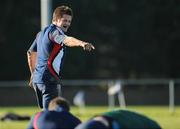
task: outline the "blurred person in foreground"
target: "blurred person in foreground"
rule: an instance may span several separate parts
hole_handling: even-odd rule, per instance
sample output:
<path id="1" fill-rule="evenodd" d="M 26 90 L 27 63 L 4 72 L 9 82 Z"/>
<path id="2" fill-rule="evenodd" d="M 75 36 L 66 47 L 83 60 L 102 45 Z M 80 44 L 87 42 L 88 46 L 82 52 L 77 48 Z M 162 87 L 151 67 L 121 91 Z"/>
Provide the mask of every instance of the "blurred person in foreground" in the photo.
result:
<path id="1" fill-rule="evenodd" d="M 83 123 L 82 123 L 75 128 L 76 129 L 161 129 L 161 127 L 153 120 L 141 114 L 126 110 L 113 110 L 115 111 L 106 112 L 100 115 L 98 115 L 94 117 Z"/>
<path id="2" fill-rule="evenodd" d="M 32 118 L 27 129 L 74 129 L 77 125 L 81 123 L 81 121 L 79 119 L 69 112 L 70 111 L 70 107 L 68 101 L 65 99 L 61 97 L 57 97 L 50 101 L 49 105 L 48 110 L 42 111 L 35 114 Z"/>
<path id="3" fill-rule="evenodd" d="M 29 85 L 34 88 L 40 108 L 47 109 L 48 107 L 49 101 L 58 96 L 60 88 L 60 81 L 62 74 L 62 66 L 66 47 L 82 47 L 85 51 L 90 51 L 96 48 L 90 43 L 86 42 L 85 42 L 73 37 L 65 35 L 65 34 L 70 26 L 72 21 L 73 16 L 73 12 L 72 9 L 67 6 L 60 6 L 55 9 L 53 13 L 52 24 L 51 24 L 43 29 L 37 34 L 35 39 L 34 41 L 27 52 L 27 56 L 29 68 L 31 73 L 31 77 Z"/>

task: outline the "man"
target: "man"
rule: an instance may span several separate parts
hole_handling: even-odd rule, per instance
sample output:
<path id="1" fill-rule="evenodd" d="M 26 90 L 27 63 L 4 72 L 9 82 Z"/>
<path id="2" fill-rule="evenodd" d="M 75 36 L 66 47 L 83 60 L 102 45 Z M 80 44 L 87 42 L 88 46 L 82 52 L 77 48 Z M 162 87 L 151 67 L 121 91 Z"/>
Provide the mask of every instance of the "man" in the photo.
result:
<path id="1" fill-rule="evenodd" d="M 83 123 L 77 126 L 75 129 L 161 129 L 161 128 L 156 122 L 149 118 L 145 116 L 138 113 L 132 112 L 133 111 L 121 110 L 116 110 L 114 111 L 106 112 L 100 115 L 98 115 L 91 119 L 86 122 Z"/>
<path id="2" fill-rule="evenodd" d="M 69 103 L 65 99 L 61 97 L 57 97 L 50 101 L 48 110 L 43 111 L 36 113 L 34 117 L 31 120 L 27 129 L 74 129 L 77 125 L 81 123 L 81 121 L 76 117 L 69 112 L 70 108 Z"/>
<path id="3" fill-rule="evenodd" d="M 77 39 L 73 37 L 68 36 L 64 34 L 68 29 L 70 27 L 73 15 L 72 11 L 69 7 L 65 6 L 59 6 L 54 10 L 53 15 L 52 24 L 46 27 L 36 35 L 36 37 L 33 43 L 27 53 L 29 67 L 32 74 L 29 85 L 33 87 L 36 93 L 36 94 L 38 101 L 39 106 L 45 110 L 48 108 L 48 103 L 49 105 L 50 100 L 58 96 L 58 88 L 59 90 L 58 84 L 60 83 L 62 64 L 64 57 L 65 50 L 66 46 L 71 47 L 81 47 L 85 50 L 90 51 L 96 48 L 90 43 L 85 42 Z"/>

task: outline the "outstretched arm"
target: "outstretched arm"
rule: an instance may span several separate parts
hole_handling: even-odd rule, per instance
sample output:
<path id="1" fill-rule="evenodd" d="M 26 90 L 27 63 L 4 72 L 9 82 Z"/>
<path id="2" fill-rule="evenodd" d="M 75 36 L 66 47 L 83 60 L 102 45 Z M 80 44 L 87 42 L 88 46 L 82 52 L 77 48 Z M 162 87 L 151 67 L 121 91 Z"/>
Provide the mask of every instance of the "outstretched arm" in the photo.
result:
<path id="1" fill-rule="evenodd" d="M 49 39 L 53 42 L 60 44 L 64 43 L 66 46 L 73 47 L 82 47 L 84 50 L 89 51 L 94 50 L 95 48 L 91 43 L 85 42 L 73 37 L 65 35 L 61 33 L 57 30 L 52 30 L 54 31 L 49 32 Z"/>
<path id="2" fill-rule="evenodd" d="M 96 49 L 95 48 L 91 43 L 85 42 L 80 40 L 73 37 L 67 36 L 65 36 L 64 40 L 64 44 L 70 47 L 78 47 L 79 46 L 83 48 L 84 50 L 89 51 Z"/>

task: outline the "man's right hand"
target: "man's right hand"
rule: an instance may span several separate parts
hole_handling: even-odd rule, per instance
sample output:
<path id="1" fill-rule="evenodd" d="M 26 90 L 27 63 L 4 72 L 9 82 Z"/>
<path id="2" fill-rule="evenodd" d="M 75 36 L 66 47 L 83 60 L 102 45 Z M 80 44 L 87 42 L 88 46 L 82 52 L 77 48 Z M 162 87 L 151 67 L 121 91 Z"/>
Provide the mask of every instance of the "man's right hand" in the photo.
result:
<path id="1" fill-rule="evenodd" d="M 32 88 L 33 88 L 32 81 L 32 75 L 31 75 L 28 85 Z"/>
<path id="2" fill-rule="evenodd" d="M 85 42 L 83 46 L 83 49 L 87 51 L 91 51 L 95 49 L 95 47 L 90 43 Z"/>

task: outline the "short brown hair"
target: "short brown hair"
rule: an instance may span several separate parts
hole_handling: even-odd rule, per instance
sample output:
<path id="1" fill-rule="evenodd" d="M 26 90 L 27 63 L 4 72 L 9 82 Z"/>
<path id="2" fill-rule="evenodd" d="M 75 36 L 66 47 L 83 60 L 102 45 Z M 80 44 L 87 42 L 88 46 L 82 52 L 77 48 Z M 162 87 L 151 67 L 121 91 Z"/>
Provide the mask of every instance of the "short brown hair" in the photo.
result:
<path id="1" fill-rule="evenodd" d="M 68 111 L 70 111 L 70 105 L 68 101 L 64 98 L 60 97 L 55 97 L 57 98 L 52 99 L 49 104 L 48 108 L 49 110 L 53 110 L 58 106 L 59 106 Z"/>
<path id="2" fill-rule="evenodd" d="M 62 5 L 64 6 L 59 6 L 54 10 L 53 15 L 52 21 L 55 21 L 60 18 L 65 14 L 72 16 L 73 16 L 73 12 L 71 8 L 67 6 L 66 6 Z"/>

